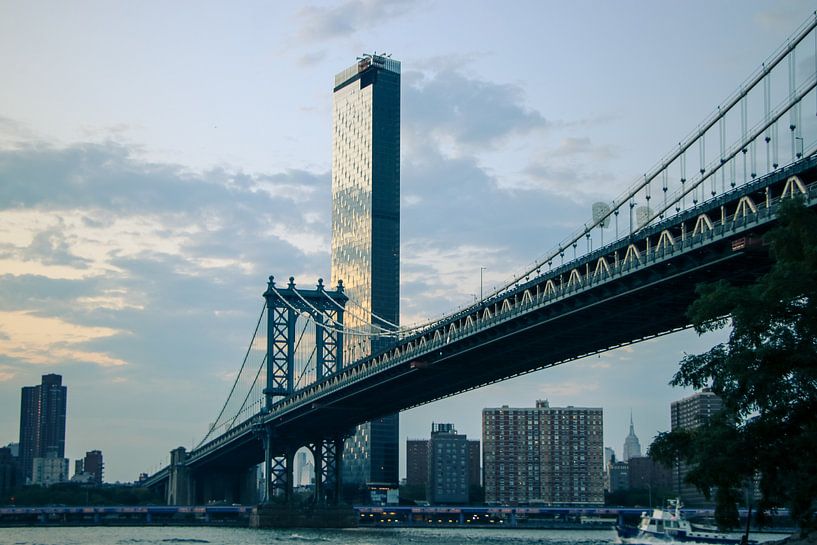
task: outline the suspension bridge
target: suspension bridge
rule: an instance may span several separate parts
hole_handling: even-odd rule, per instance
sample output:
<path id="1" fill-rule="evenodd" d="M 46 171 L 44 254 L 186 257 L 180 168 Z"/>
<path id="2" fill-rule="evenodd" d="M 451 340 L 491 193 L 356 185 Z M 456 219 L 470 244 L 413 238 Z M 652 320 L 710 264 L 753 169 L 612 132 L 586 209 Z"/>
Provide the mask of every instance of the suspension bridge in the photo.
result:
<path id="1" fill-rule="evenodd" d="M 257 465 L 264 464 L 262 498 L 292 497 L 294 452 L 306 446 L 314 457 L 315 502 L 336 503 L 341 493 L 342 446 L 345 435 L 357 424 L 485 385 L 689 327 L 685 313 L 699 283 L 726 279 L 737 285 L 749 283 L 769 268 L 768 252 L 763 248 L 762 235 L 775 225 L 779 207 L 784 199 L 799 198 L 809 207 L 817 205 L 817 27 L 817 13 L 807 21 L 689 135 L 613 202 L 596 204 L 592 218 L 515 278 L 475 303 L 441 319 L 402 328 L 368 312 L 344 292 L 343 285 L 302 288 L 291 278 L 283 283 L 270 276 L 258 322 L 230 393 L 205 437 L 191 450 L 180 447 L 172 451 L 170 463 L 143 483 L 162 491 L 169 504 L 202 504 L 212 501 L 257 503 Z M 348 320 L 363 327 L 345 327 Z"/>

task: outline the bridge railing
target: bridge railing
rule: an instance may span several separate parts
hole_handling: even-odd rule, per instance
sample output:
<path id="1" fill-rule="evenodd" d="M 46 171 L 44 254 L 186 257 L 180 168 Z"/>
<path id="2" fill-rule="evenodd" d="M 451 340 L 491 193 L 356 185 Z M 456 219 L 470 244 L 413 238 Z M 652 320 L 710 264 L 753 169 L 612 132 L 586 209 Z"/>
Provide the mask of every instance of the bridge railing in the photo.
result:
<path id="1" fill-rule="evenodd" d="M 366 357 L 323 379 L 295 390 L 294 394 L 272 405 L 270 414 L 278 414 L 386 369 L 508 320 L 534 309 L 618 278 L 640 267 L 744 227 L 737 221 L 706 220 L 712 224 L 675 244 L 650 252 L 649 239 L 668 226 L 688 221 L 701 211 L 763 186 L 768 176 L 779 175 L 779 148 L 789 130 L 792 163 L 817 145 L 817 135 L 803 134 L 802 108 L 817 84 L 817 64 L 800 70 L 796 55 L 809 54 L 807 37 L 815 36 L 814 56 L 817 60 L 817 11 L 693 131 L 621 195 L 526 270 L 492 292 L 481 301 L 442 318 L 404 329 L 398 344 L 383 352 Z M 240 372 L 235 384 L 245 381 L 246 392 L 232 392 L 203 442 L 193 451 L 197 456 L 250 431 L 261 421 L 271 417 L 257 415 L 260 399 L 258 377 L 265 363 L 260 359 L 265 350 L 255 344 L 255 334 L 245 357 L 261 362 L 257 367 L 247 366 L 247 378 Z M 740 221 L 762 221 L 775 200 L 771 200 Z M 631 245 L 646 238 L 648 246 L 644 255 Z M 615 237 L 605 245 L 605 229 L 611 229 L 615 222 Z M 759 179 L 758 161 L 765 159 L 765 177 Z M 627 217 L 623 233 L 619 235 L 619 218 Z M 615 266 L 604 265 L 605 256 L 613 256 Z M 617 251 L 625 252 L 622 264 L 618 262 Z M 808 197 L 813 198 L 813 186 L 808 187 Z M 727 146 L 727 133 L 734 135 Z M 592 275 L 588 264 L 596 264 Z M 706 183 L 712 198 L 707 196 Z"/>
<path id="2" fill-rule="evenodd" d="M 472 335 L 518 318 L 527 313 L 617 280 L 631 273 L 676 257 L 681 254 L 705 246 L 715 240 L 736 236 L 758 224 L 772 220 L 782 197 L 768 195 L 752 209 L 747 204 L 740 215 L 736 210 L 747 196 L 761 194 L 766 187 L 791 177 L 796 172 L 817 167 L 816 155 L 705 202 L 675 217 L 669 218 L 636 235 L 613 242 L 589 254 L 530 280 L 501 296 L 497 295 L 451 317 L 436 327 L 402 340 L 388 350 L 353 363 L 340 372 L 298 390 L 292 395 L 273 404 L 268 415 L 256 414 L 237 425 L 227 432 L 191 452 L 190 460 L 203 456 L 240 436 L 251 433 L 261 424 L 331 394 L 356 382 L 367 379 L 395 366 L 419 359 L 432 352 L 437 352 Z M 804 185 L 806 201 L 810 203 L 817 201 L 817 182 Z M 675 240 L 661 245 L 656 244 L 662 236 L 670 236 Z M 602 259 L 608 259 L 609 269 L 599 268 Z M 692 227 L 697 220 L 706 227 L 699 230 Z M 552 281 L 552 290 L 546 287 Z M 705 215 L 711 223 L 703 221 Z"/>
<path id="3" fill-rule="evenodd" d="M 766 161 L 766 175 L 779 167 L 779 146 L 786 143 L 779 133 L 790 129 L 791 162 L 803 156 L 817 144 L 817 137 L 803 134 L 802 110 L 805 98 L 813 92 L 817 78 L 817 66 L 806 65 L 806 71 L 797 72 L 796 53 L 817 55 L 817 37 L 812 54 L 807 37 L 816 35 L 817 17 L 816 11 L 754 72 L 675 148 L 667 154 L 604 209 L 527 268 L 489 294 L 487 298 L 499 295 L 558 263 L 563 264 L 568 253 L 572 251 L 574 258 L 604 244 L 605 225 L 616 222 L 614 239 L 624 238 L 667 216 L 680 213 L 707 199 L 705 185 L 709 180 L 711 196 L 726 192 L 727 180 L 732 187 L 753 181 L 760 173 L 756 163 Z M 618 233 L 619 217 L 626 218 L 623 234 Z M 738 135 L 727 146 L 727 136 L 730 132 Z M 783 99 L 774 99 L 774 93 L 783 94 Z M 720 190 L 716 180 L 718 173 L 721 178 Z M 758 139 L 766 144 L 758 149 Z M 639 211 L 643 212 L 642 221 L 638 220 Z M 790 118 L 787 123 L 784 117 L 788 112 Z M 697 145 L 699 154 L 692 153 Z"/>
<path id="4" fill-rule="evenodd" d="M 534 280 L 493 301 L 495 311 L 481 317 L 477 313 L 489 309 L 490 305 L 477 305 L 472 309 L 476 316 L 470 323 L 456 327 L 452 320 L 425 334 L 432 337 L 422 343 L 416 342 L 422 335 L 405 340 L 388 351 L 356 362 L 337 375 L 303 389 L 274 405 L 269 418 L 273 418 L 291 410 L 397 365 L 403 364 L 445 347 L 481 331 L 515 319 L 526 313 L 583 292 L 617 280 L 623 276 L 704 246 L 714 240 L 734 236 L 758 224 L 772 219 L 781 197 L 770 197 L 754 210 L 748 209 L 738 217 L 733 209 L 726 218 L 712 220 L 705 230 L 689 233 L 673 243 L 657 248 L 648 246 L 626 258 L 626 250 L 658 235 L 667 228 L 684 224 L 713 210 L 717 210 L 726 203 L 739 203 L 740 199 L 762 188 L 771 180 L 777 181 L 787 176 L 791 169 L 787 168 L 689 210 L 679 218 L 671 218 L 656 226 L 646 235 L 612 243 L 592 256 L 602 258 L 620 251 L 625 251 L 620 260 L 604 274 L 587 273 L 588 268 L 573 282 L 564 278 L 565 274 L 579 269 L 580 265 L 589 263 L 588 259 L 581 259 L 540 277 L 535 283 L 540 287 L 555 278 L 562 278 L 552 291 L 541 289 L 527 298 L 522 294 L 534 287 Z M 806 199 L 812 203 L 817 196 L 817 183 L 806 186 Z M 461 313 L 459 320 L 468 317 L 469 313 Z M 810 164 L 817 163 L 817 159 L 811 158 Z"/>

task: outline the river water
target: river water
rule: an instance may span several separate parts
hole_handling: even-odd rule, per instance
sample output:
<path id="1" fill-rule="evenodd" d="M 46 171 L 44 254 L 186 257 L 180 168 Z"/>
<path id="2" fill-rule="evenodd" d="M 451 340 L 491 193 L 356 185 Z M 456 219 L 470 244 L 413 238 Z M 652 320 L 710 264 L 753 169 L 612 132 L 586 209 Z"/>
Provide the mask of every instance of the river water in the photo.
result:
<path id="1" fill-rule="evenodd" d="M 427 528 L 316 530 L 260 530 L 240 528 L 187 527 L 28 527 L 24 528 L 0 528 L 0 545 L 183 545 L 188 544 L 235 545 L 403 545 L 608 545 L 619 543 L 613 530 L 580 530 L 488 529 L 456 528 L 437 529 Z M 752 536 L 761 540 L 782 539 L 782 535 Z"/>
<path id="2" fill-rule="evenodd" d="M 371 545 L 392 544 L 431 545 L 607 545 L 617 542 L 614 530 L 588 530 L 468 529 L 425 529 L 409 528 L 395 529 L 293 530 L 260 530 L 240 528 L 188 527 L 26 527 L 22 528 L 0 528 L 0 545 L 194 545 L 198 544 L 221 545 Z"/>

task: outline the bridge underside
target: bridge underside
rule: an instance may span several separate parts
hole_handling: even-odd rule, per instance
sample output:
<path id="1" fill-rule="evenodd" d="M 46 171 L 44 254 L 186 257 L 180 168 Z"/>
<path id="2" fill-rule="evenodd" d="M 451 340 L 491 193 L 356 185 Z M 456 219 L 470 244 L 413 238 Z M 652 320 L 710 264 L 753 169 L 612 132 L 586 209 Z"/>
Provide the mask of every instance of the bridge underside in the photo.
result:
<path id="1" fill-rule="evenodd" d="M 733 251 L 729 239 L 719 244 L 712 244 L 659 265 L 635 272 L 617 282 L 603 285 L 555 303 L 494 328 L 488 332 L 448 345 L 442 350 L 394 368 L 336 396 L 326 396 L 321 404 L 274 421 L 278 433 L 288 438 L 304 440 L 325 433 L 327 429 L 346 429 L 360 422 L 491 383 L 688 326 L 687 310 L 698 283 L 727 278 L 736 284 L 747 283 L 769 268 L 769 261 L 765 251 Z"/>
<path id="2" fill-rule="evenodd" d="M 655 227 L 652 234 L 653 242 L 673 228 L 680 240 L 689 237 L 682 250 L 666 252 L 646 263 L 633 266 L 610 281 L 586 282 L 576 289 L 515 314 L 511 312 L 468 335 L 453 335 L 449 341 L 432 345 L 438 348 L 415 352 L 422 356 L 399 359 L 369 374 L 361 373 L 353 382 L 335 389 L 327 388 L 316 401 L 258 417 L 219 444 L 192 453 L 186 465 L 195 483 L 195 500 L 207 500 L 207 493 L 240 498 L 247 468 L 265 462 L 265 454 L 290 459 L 297 448 L 336 438 L 363 422 L 475 388 L 687 327 L 690 322 L 686 314 L 698 284 L 725 279 L 736 285 L 747 285 L 770 268 L 770 258 L 761 244 L 762 235 L 776 223 L 770 213 L 749 223 L 736 224 L 727 218 L 738 217 L 743 197 L 738 193 L 690 213 L 680 224 Z M 785 195 L 793 174 L 803 177 L 803 193 L 812 194 L 804 188 L 817 178 L 817 158 L 809 158 L 797 171 L 782 170 L 747 193 L 768 212 L 770 196 Z M 722 216 L 718 233 L 693 240 L 684 225 L 700 223 L 705 213 Z M 621 252 L 638 242 L 625 240 L 617 243 Z M 223 485 L 211 482 L 214 475 L 231 483 Z M 269 438 L 270 453 L 265 453 L 264 438 Z M 812 195 L 807 202 L 813 207 L 817 201 Z M 483 309 L 468 309 L 479 316 Z M 600 254 L 613 251 L 605 247 Z M 544 282 L 540 277 L 530 282 Z"/>

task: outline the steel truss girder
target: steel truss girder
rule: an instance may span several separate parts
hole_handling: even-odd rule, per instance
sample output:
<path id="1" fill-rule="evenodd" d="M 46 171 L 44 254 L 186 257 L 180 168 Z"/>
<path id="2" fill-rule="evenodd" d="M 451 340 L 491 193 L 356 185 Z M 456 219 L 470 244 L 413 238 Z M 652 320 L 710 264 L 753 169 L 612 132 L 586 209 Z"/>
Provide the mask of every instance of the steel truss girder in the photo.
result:
<path id="1" fill-rule="evenodd" d="M 336 451 L 334 447 L 334 441 L 325 439 L 324 438 L 307 445 L 313 456 L 315 475 L 314 473 L 315 489 L 315 501 L 319 504 L 333 503 L 335 499 L 335 492 L 339 467 L 339 462 Z"/>
<path id="2" fill-rule="evenodd" d="M 287 460 L 287 456 L 277 456 L 271 458 L 271 472 L 269 477 L 271 482 L 272 496 L 281 496 L 286 495 L 287 487 L 287 479 L 288 475 Z"/>

